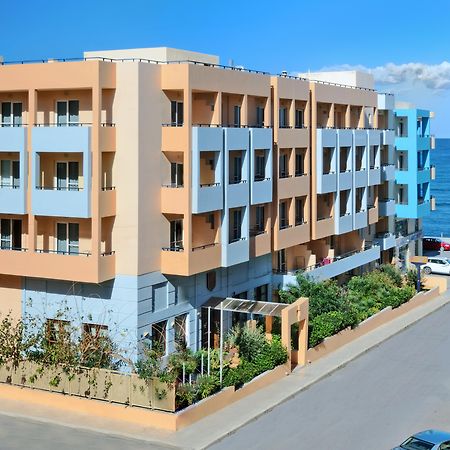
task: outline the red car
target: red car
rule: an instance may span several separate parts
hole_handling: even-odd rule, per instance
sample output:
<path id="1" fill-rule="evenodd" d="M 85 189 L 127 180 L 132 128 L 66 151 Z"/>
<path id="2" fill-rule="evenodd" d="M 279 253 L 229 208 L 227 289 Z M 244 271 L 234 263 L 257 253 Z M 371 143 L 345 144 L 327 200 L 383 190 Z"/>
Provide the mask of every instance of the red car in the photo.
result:
<path id="1" fill-rule="evenodd" d="M 439 239 L 435 238 L 423 238 L 423 249 L 426 250 L 437 250 L 439 251 L 442 247 L 444 251 L 450 251 L 450 244 Z"/>

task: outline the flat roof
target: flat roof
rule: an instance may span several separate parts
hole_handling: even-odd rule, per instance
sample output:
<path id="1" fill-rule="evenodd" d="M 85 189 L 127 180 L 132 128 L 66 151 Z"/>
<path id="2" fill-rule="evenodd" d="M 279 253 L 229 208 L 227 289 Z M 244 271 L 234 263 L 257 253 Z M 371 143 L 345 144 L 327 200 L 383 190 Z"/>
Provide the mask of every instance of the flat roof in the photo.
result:
<path id="1" fill-rule="evenodd" d="M 228 297 L 224 298 L 218 297 L 212 297 L 201 307 L 206 308 L 210 308 L 216 310 L 220 310 L 243 313 L 256 314 L 267 316 L 281 317 L 282 310 L 290 305 L 282 303 L 259 301 Z"/>

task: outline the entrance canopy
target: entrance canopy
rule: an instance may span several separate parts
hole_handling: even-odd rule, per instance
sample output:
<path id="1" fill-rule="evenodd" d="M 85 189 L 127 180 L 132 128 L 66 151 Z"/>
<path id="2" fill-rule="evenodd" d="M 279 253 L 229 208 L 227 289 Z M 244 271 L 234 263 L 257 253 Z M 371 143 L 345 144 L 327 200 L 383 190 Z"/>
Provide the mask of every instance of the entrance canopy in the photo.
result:
<path id="1" fill-rule="evenodd" d="M 282 316 L 282 310 L 291 305 L 281 303 L 260 301 L 243 299 L 227 297 L 228 298 L 212 297 L 201 307 L 206 308 L 210 308 L 216 310 L 228 311 L 240 313 L 256 314 L 265 316 L 280 317 Z"/>

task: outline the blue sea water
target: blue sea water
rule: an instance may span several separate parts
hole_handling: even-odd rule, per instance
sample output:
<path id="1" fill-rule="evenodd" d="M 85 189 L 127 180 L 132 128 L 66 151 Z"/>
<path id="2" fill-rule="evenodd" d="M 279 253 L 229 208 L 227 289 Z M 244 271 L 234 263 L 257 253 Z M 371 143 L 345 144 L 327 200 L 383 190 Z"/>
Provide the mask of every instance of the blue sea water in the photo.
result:
<path id="1" fill-rule="evenodd" d="M 436 148 L 431 151 L 431 164 L 436 165 L 436 180 L 431 182 L 431 195 L 435 196 L 436 200 L 436 210 L 431 212 L 429 216 L 425 217 L 423 221 L 423 225 L 424 235 L 433 236 L 441 236 L 441 232 L 444 237 L 450 237 L 450 139 L 436 139 Z"/>

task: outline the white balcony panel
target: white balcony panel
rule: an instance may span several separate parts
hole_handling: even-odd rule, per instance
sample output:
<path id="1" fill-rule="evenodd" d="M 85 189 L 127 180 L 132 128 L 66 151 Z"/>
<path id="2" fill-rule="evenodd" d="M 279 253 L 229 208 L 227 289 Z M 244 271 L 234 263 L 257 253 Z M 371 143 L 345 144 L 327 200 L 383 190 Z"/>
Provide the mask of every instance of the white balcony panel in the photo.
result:
<path id="1" fill-rule="evenodd" d="M 26 144 L 26 136 L 27 128 L 21 127 L 0 127 L 0 152 L 17 152 L 25 150 Z"/>
<path id="2" fill-rule="evenodd" d="M 395 165 L 391 164 L 389 165 L 385 165 L 381 167 L 381 180 L 382 182 L 387 181 L 391 181 L 395 180 Z"/>
<path id="3" fill-rule="evenodd" d="M 382 139 L 383 146 L 384 145 L 392 146 L 395 145 L 395 134 L 394 130 L 383 130 Z"/>
<path id="4" fill-rule="evenodd" d="M 376 168 L 374 169 L 369 169 L 369 178 L 368 182 L 369 186 L 377 185 L 381 184 L 381 170 L 380 168 Z"/>
<path id="5" fill-rule="evenodd" d="M 228 184 L 226 187 L 226 193 L 227 197 L 226 200 L 226 204 L 227 208 L 232 208 L 249 205 L 249 191 L 247 182 L 242 182 L 235 184 Z"/>
<path id="6" fill-rule="evenodd" d="M 316 281 L 320 281 L 332 278 L 377 260 L 380 258 L 380 246 L 374 246 L 369 249 L 354 254 L 335 261 L 307 272 L 306 275 Z"/>
<path id="7" fill-rule="evenodd" d="M 63 126 L 59 127 L 49 126 L 42 126 L 40 127 L 33 127 L 32 134 L 32 138 L 33 152 L 84 152 L 89 151 L 90 147 L 91 126 Z"/>
<path id="8" fill-rule="evenodd" d="M 395 200 L 391 199 L 387 200 L 380 200 L 379 203 L 379 212 L 380 216 L 390 216 L 395 215 L 396 208 L 395 205 Z"/>
<path id="9" fill-rule="evenodd" d="M 367 211 L 363 211 L 355 213 L 354 218 L 354 228 L 355 230 L 363 228 L 367 226 L 368 224 L 368 218 Z"/>
<path id="10" fill-rule="evenodd" d="M 335 173 L 331 173 L 329 174 L 321 175 L 317 180 L 317 193 L 322 194 L 333 192 L 337 192 L 337 174 Z"/>
<path id="11" fill-rule="evenodd" d="M 219 210 L 223 208 L 223 135 L 223 128 L 192 127 L 192 213 L 201 213 Z M 208 186 L 201 186 L 200 167 L 201 151 L 212 151 L 216 153 L 217 157 L 215 172 L 215 180 L 216 185 Z"/>
<path id="12" fill-rule="evenodd" d="M 353 180 L 353 175 L 351 171 L 347 171 L 349 172 L 343 172 L 339 173 L 339 190 L 347 190 L 352 188 Z"/>
<path id="13" fill-rule="evenodd" d="M 373 146 L 380 145 L 381 141 L 381 134 L 382 134 L 381 130 L 375 129 L 370 129 L 372 130 L 367 130 L 368 138 L 368 145 Z"/>
<path id="14" fill-rule="evenodd" d="M 367 170 L 361 170 L 359 171 L 355 171 L 355 187 L 363 187 L 368 186 L 368 175 Z"/>
<path id="15" fill-rule="evenodd" d="M 250 256 L 249 247 L 249 238 L 245 238 L 235 242 L 222 244 L 222 267 L 228 267 L 248 261 Z"/>
<path id="16" fill-rule="evenodd" d="M 374 238 L 373 243 L 377 245 L 379 245 L 381 250 L 387 250 L 396 246 L 396 239 L 394 234 L 392 233 L 386 233 L 382 236 L 379 236 Z"/>
<path id="17" fill-rule="evenodd" d="M 353 218 L 351 214 L 346 214 L 348 215 L 340 216 L 336 216 L 335 219 L 335 233 L 339 235 L 347 233 L 353 230 Z"/>
<path id="18" fill-rule="evenodd" d="M 273 140 L 272 135 L 272 129 L 262 128 L 250 128 L 250 153 L 251 157 L 250 164 L 250 201 L 252 205 L 272 202 L 272 180 L 273 172 L 272 163 L 273 159 L 272 152 L 272 144 Z M 264 150 L 266 155 L 265 176 L 265 180 L 255 181 L 255 152 L 259 150 Z"/>

